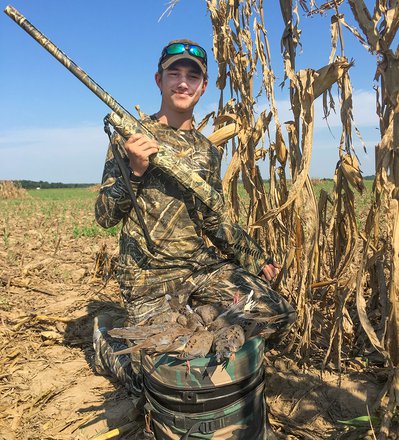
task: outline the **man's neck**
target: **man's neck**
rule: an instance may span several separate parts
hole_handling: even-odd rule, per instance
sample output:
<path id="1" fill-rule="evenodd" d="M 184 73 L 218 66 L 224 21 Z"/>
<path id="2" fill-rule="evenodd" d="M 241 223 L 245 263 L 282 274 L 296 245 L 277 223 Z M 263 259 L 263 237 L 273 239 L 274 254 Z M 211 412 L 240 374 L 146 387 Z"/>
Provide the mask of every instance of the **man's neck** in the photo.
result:
<path id="1" fill-rule="evenodd" d="M 171 127 L 182 130 L 190 130 L 193 128 L 192 119 L 192 113 L 174 113 L 172 114 L 164 112 L 162 109 L 156 113 L 157 119 L 162 123 Z"/>

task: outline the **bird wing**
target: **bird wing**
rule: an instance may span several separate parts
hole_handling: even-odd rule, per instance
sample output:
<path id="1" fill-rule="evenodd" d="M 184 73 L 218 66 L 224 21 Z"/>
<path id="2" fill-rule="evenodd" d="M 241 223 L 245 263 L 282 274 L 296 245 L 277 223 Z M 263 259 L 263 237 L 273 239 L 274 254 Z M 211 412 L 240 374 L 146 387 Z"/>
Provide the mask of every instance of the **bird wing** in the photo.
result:
<path id="1" fill-rule="evenodd" d="M 169 327 L 170 327 L 170 323 L 163 324 L 159 324 L 147 326 L 136 326 L 119 328 L 115 328 L 107 332 L 110 336 L 114 338 L 118 338 L 136 340 L 143 340 L 151 336 L 162 332 L 166 332 Z"/>
<path id="2" fill-rule="evenodd" d="M 170 345 L 173 344 L 178 337 L 181 336 L 190 334 L 190 330 L 179 325 L 175 324 L 176 325 L 169 325 L 165 330 L 153 335 L 148 336 L 138 344 L 128 348 L 114 353 L 115 355 L 122 354 L 133 353 L 143 349 L 147 351 L 156 352 L 165 352 Z"/>

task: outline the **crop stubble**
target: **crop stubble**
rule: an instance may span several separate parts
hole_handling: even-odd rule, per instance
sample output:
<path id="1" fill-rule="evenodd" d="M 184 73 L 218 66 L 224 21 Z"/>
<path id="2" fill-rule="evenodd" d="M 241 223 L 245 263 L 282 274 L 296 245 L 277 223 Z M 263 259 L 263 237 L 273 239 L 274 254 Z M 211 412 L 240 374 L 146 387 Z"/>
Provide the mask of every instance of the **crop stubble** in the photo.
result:
<path id="1" fill-rule="evenodd" d="M 131 401 L 124 390 L 117 384 L 94 374 L 92 369 L 93 355 L 91 344 L 92 318 L 102 310 L 112 309 L 121 314 L 117 285 L 110 273 L 110 263 L 117 252 L 117 238 L 94 228 L 93 207 L 95 194 L 87 190 L 42 190 L 30 192 L 30 197 L 22 199 L 0 200 L 2 241 L 0 252 L 1 271 L 0 276 L 0 390 L 1 396 L 0 433 L 4 439 L 87 439 L 99 432 L 126 424 L 132 413 Z M 287 432 L 295 438 L 339 438 L 345 432 L 336 421 L 366 414 L 366 402 L 371 403 L 382 386 L 382 379 L 376 370 L 368 371 L 365 358 L 348 358 L 346 371 L 339 377 L 331 368 L 321 374 L 321 347 L 315 347 L 312 362 L 302 367 L 293 356 L 274 349 L 268 353 L 265 360 L 268 373 L 267 391 L 271 422 L 282 438 L 287 438 Z M 90 230 L 94 237 L 75 233 L 77 227 L 80 231 Z"/>

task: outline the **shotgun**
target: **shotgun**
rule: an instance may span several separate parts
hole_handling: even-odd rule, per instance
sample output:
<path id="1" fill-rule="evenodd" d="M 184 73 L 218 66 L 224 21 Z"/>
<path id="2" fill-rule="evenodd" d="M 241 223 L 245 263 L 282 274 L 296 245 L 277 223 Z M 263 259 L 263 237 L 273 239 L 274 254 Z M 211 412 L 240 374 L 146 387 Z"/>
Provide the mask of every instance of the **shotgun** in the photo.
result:
<path id="1" fill-rule="evenodd" d="M 44 35 L 27 20 L 22 14 L 9 4 L 3 11 L 63 65 L 85 85 L 113 111 L 104 118 L 114 127 L 116 132 L 126 139 L 133 133 L 140 133 L 144 134 L 150 138 L 155 140 L 155 136 L 86 73 Z M 215 212 L 221 212 L 224 203 L 221 195 L 197 174 L 191 169 L 174 153 L 173 146 L 162 142 L 158 153 L 150 158 L 151 163 L 175 178 L 180 184 L 190 191 L 201 201 L 208 207 Z"/>

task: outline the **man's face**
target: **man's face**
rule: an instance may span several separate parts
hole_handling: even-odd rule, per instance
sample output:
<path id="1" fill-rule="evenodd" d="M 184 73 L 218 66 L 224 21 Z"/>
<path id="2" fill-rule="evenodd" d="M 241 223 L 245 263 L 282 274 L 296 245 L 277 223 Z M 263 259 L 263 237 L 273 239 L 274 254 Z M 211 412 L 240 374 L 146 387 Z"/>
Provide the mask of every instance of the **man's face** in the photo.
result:
<path id="1" fill-rule="evenodd" d="M 193 63 L 184 61 L 178 61 L 162 72 L 162 74 L 157 73 L 155 78 L 158 86 L 162 94 L 162 104 L 166 109 L 181 113 L 192 112 L 196 104 L 206 89 L 207 81 L 199 70 Z"/>

